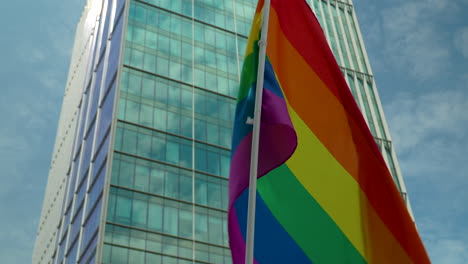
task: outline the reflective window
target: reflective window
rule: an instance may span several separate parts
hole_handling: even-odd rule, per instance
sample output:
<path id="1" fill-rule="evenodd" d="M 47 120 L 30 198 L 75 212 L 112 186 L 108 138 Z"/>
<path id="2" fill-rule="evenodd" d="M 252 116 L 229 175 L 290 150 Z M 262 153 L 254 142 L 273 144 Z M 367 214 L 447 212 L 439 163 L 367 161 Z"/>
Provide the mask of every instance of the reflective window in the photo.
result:
<path id="1" fill-rule="evenodd" d="M 154 196 L 134 192 L 113 187 L 111 190 L 111 197 L 110 202 L 114 203 L 108 213 L 107 220 L 112 223 L 135 227 L 155 232 L 161 232 L 170 235 L 188 238 L 192 238 L 192 212 L 191 205 Z"/>

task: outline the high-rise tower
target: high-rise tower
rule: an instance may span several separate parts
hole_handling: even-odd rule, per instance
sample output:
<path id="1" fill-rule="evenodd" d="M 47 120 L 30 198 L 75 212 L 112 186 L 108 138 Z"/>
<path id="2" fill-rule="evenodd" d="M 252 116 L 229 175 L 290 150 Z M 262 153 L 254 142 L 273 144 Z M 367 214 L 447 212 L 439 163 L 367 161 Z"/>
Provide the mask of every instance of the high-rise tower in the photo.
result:
<path id="1" fill-rule="evenodd" d="M 33 257 L 34 263 L 231 263 L 226 230 L 227 180 L 229 168 L 231 132 L 239 77 L 250 24 L 257 2 L 252 0 L 88 0 L 78 25 L 55 147 Z M 406 193 L 393 148 L 351 0 L 313 0 L 308 1 L 319 20 L 346 79 L 404 198 Z"/>

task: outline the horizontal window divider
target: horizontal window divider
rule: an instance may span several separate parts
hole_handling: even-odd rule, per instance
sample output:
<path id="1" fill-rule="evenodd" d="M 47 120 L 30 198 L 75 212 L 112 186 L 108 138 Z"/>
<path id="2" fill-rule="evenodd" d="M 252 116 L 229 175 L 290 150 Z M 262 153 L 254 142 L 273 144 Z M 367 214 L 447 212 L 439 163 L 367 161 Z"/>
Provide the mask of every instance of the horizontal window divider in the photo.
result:
<path id="1" fill-rule="evenodd" d="M 56 227 L 57 231 L 58 229 L 57 233 L 57 236 L 59 236 L 60 229 L 62 225 L 63 219 L 63 214 L 60 218 L 59 222 Z M 41 223 L 41 225 L 45 224 L 43 223 L 45 222 Z"/>
<path id="2" fill-rule="evenodd" d="M 63 234 L 62 233 L 59 241 L 58 244 L 61 245 L 66 242 L 66 238 L 68 235 L 69 229 L 68 231 L 68 226 L 63 228 L 65 229 L 63 230 L 65 230 Z"/>
<path id="3" fill-rule="evenodd" d="M 96 113 L 92 118 L 92 119 L 91 123 L 90 121 L 86 128 L 85 136 L 84 136 L 83 140 L 87 141 L 90 135 L 92 129 L 95 129 L 94 125 L 95 125 L 97 117 Z"/>
<path id="4" fill-rule="evenodd" d="M 80 210 L 85 210 L 84 205 L 84 198 L 80 203 L 76 210 L 75 209 L 71 218 L 70 224 L 72 225 L 78 220 L 80 223 L 80 227 L 82 219 L 77 219 L 78 215 L 80 212 Z M 78 202 L 75 198 L 75 203 Z M 83 212 L 80 213 L 83 214 Z"/>
<path id="5" fill-rule="evenodd" d="M 111 127 L 111 125 L 109 125 L 106 130 L 104 135 L 101 140 L 101 141 L 94 151 L 94 153 L 92 156 L 91 162 L 94 163 L 96 159 L 96 158 L 100 153 L 100 151 L 107 151 L 101 148 L 103 147 L 103 146 L 106 141 L 107 140 L 110 133 Z M 100 126 L 98 129 L 102 129 Z"/>
<path id="6" fill-rule="evenodd" d="M 106 165 L 108 157 L 106 156 L 101 165 L 98 169 L 95 175 L 94 174 L 94 179 L 92 179 L 92 182 L 91 182 L 87 191 L 87 193 L 90 193 L 91 190 L 99 177 L 98 177 L 100 173 L 101 173 L 103 169 Z M 93 174 L 89 175 L 92 176 L 92 175 Z M 94 168 L 94 165 L 93 166 Z"/>
<path id="7" fill-rule="evenodd" d="M 79 232 L 78 232 L 73 239 L 73 241 L 68 243 L 68 249 L 66 251 L 65 257 L 68 257 L 76 243 L 78 243 L 79 238 L 80 236 Z"/>
<path id="8" fill-rule="evenodd" d="M 175 55 L 165 54 L 157 49 L 152 48 L 143 44 L 135 42 L 131 40 L 126 40 L 126 47 L 132 49 L 151 54 L 156 56 L 163 57 L 166 59 L 180 63 L 190 67 L 192 66 L 191 59 L 180 57 Z M 232 55 L 232 59 L 235 59 L 236 53 L 232 51 L 229 52 L 227 49 L 222 49 L 205 46 L 203 50 L 208 50 L 213 52 L 219 55 L 226 56 L 226 59 Z M 212 71 L 210 73 L 216 73 L 219 69 L 212 66 L 203 65 Z M 191 42 L 184 41 L 183 39 L 176 39 L 167 34 L 167 38 L 172 38 L 172 40 L 176 40 L 191 45 Z M 223 72 L 227 75 L 231 74 L 227 70 Z M 128 24 L 133 26 L 135 24 L 131 23 L 133 24 Z M 159 35 L 165 35 L 164 33 Z"/>
<path id="9" fill-rule="evenodd" d="M 78 149 L 77 149 L 73 158 L 73 163 L 76 163 L 72 166 L 78 166 L 78 164 L 75 164 L 79 162 L 78 158 L 81 153 L 81 151 L 83 144 L 83 139 L 79 139 L 78 142 Z"/>
<path id="10" fill-rule="evenodd" d="M 342 0 L 322 0 L 324 1 L 332 3 L 334 2 L 335 3 L 343 4 L 348 6 L 350 7 L 354 6 L 352 4 L 346 1 Z"/>
<path id="11" fill-rule="evenodd" d="M 368 73 L 366 73 L 353 69 L 342 66 L 338 66 L 341 67 L 339 68 L 345 71 L 346 72 L 350 72 L 354 74 L 355 75 L 361 75 L 367 77 L 371 79 L 373 79 L 373 75 Z"/>
<path id="12" fill-rule="evenodd" d="M 121 92 L 120 98 L 130 102 L 159 109 L 186 117 L 191 118 L 192 116 L 192 110 L 187 108 L 174 106 L 167 103 L 163 103 L 153 100 L 138 96 L 125 92 Z M 233 125 L 232 121 L 220 118 L 210 116 L 202 113 L 196 112 L 195 115 L 195 119 L 212 123 L 215 123 L 221 127 L 231 130 Z M 151 129 L 159 131 L 160 129 L 155 128 L 122 119 L 118 119 L 121 121 L 150 128 Z M 174 134 L 174 133 L 161 130 L 161 131 L 173 134 L 179 136 L 179 134 Z M 182 136 L 183 137 L 192 140 L 192 137 Z M 204 141 L 199 141 L 210 145 L 212 144 Z M 217 144 L 213 146 L 218 146 Z M 221 146 L 218 147 L 225 148 Z"/>
<path id="13" fill-rule="evenodd" d="M 71 213 L 71 209 L 73 204 L 73 197 L 70 202 L 68 203 L 70 204 L 65 205 L 64 215 L 70 214 Z M 71 218 L 71 215 L 70 216 Z"/>
<path id="14" fill-rule="evenodd" d="M 173 11 L 147 2 L 143 0 L 133 0 L 136 2 L 153 7 L 158 9 L 187 19 L 192 20 L 192 17 L 179 13 Z M 243 38 L 248 39 L 248 36 L 243 35 L 227 29 L 208 23 L 198 19 L 193 18 L 193 21 L 208 26 L 218 29 L 227 33 L 229 33 Z"/>
<path id="15" fill-rule="evenodd" d="M 143 252 L 151 253 L 157 255 L 167 257 L 173 257 L 173 258 L 185 260 L 190 261 L 197 261 L 197 263 L 203 263 L 210 264 L 210 262 L 206 262 L 197 260 L 189 259 L 190 258 L 181 257 L 160 252 L 157 252 L 145 249 L 138 248 L 127 246 L 106 242 L 103 243 L 111 246 L 129 249 L 138 251 Z"/>
<path id="16" fill-rule="evenodd" d="M 157 129 L 139 124 L 120 119 L 118 119 L 118 122 L 124 123 L 130 125 L 136 126 L 137 127 L 146 129 L 161 133 L 180 138 L 190 141 L 194 141 L 194 142 L 198 143 L 217 148 L 223 150 L 227 151 L 231 151 L 231 149 L 217 145 L 212 144 L 207 142 L 194 139 L 177 134 L 176 134 L 162 130 Z"/>
<path id="17" fill-rule="evenodd" d="M 83 101 L 84 101 L 84 93 L 80 98 L 78 105 L 78 107 L 76 108 L 81 109 Z"/>
<path id="18" fill-rule="evenodd" d="M 106 89 L 104 96 L 101 99 L 98 108 L 102 109 L 103 106 L 105 101 L 107 98 L 111 90 L 110 88 L 113 86 L 116 80 L 117 74 L 117 70 L 113 75 L 111 80 L 108 86 L 104 88 Z"/>
<path id="19" fill-rule="evenodd" d="M 194 240 L 182 237 L 172 235 L 150 230 L 143 229 L 131 226 L 106 221 L 106 224 L 124 228 L 131 229 L 148 233 L 150 233 L 165 236 L 177 239 L 184 240 L 189 242 L 193 242 L 206 245 L 208 246 L 212 246 L 229 250 L 229 247 L 224 246 L 207 242 L 197 241 L 199 240 Z M 125 247 L 127 246 L 116 245 L 121 247 Z M 113 243 L 106 242 L 104 243 L 111 244 Z M 160 253 L 154 252 L 158 254 Z"/>
<path id="20" fill-rule="evenodd" d="M 184 82 L 179 80 L 173 79 L 167 76 L 161 75 L 151 72 L 138 68 L 125 64 L 124 63 L 124 68 L 126 68 L 141 72 L 147 74 L 157 77 L 161 78 L 178 83 L 184 85 L 191 87 L 193 87 L 202 91 L 204 91 L 210 93 L 230 99 L 235 100 L 237 100 L 237 98 L 227 95 L 212 91 L 205 88 L 193 85 L 194 84 Z"/>
<path id="21" fill-rule="evenodd" d="M 78 173 L 77 177 L 79 181 L 78 182 L 78 186 L 83 180 L 87 179 L 91 168 L 91 165 L 93 164 L 89 163 L 88 164 L 84 164 L 84 166 L 87 166 L 85 170 L 84 169 L 84 173 L 80 176 Z M 78 192 L 79 187 L 78 189 L 75 185 L 75 189 L 77 189 L 74 191 L 76 195 Z M 82 167 L 80 170 L 81 170 L 84 168 Z M 81 174 L 81 171 L 80 172 Z"/>
<path id="22" fill-rule="evenodd" d="M 84 255 L 85 254 L 86 254 L 88 249 L 89 249 L 92 244 L 92 242 L 97 235 L 99 231 L 100 228 L 97 228 L 95 232 L 92 235 L 88 242 L 88 245 L 83 249 L 79 251 L 81 251 L 80 254 L 78 263 L 80 263 L 80 262 L 82 259 Z"/>
<path id="23" fill-rule="evenodd" d="M 86 188 L 86 186 L 83 186 L 88 179 L 88 177 L 89 169 L 85 174 L 80 180 L 77 187 L 76 186 L 76 190 L 73 192 L 76 194 L 81 191 L 80 188 Z"/>
<path id="24" fill-rule="evenodd" d="M 391 140 L 378 137 L 375 137 L 374 135 L 374 139 L 385 143 L 392 144 L 392 141 Z"/>
<path id="25" fill-rule="evenodd" d="M 228 178 L 218 175 L 213 174 L 206 172 L 197 170 L 193 170 L 190 168 L 184 167 L 177 165 L 161 161 L 145 157 L 143 157 L 128 153 L 116 150 L 114 150 L 115 153 L 131 157 L 148 161 L 164 165 L 172 167 L 189 171 L 193 171 L 196 173 L 202 174 L 208 176 L 209 176 L 220 179 L 227 180 L 228 180 Z"/>
<path id="26" fill-rule="evenodd" d="M 181 203 L 188 205 L 194 205 L 202 208 L 220 212 L 223 213 L 227 213 L 227 210 L 211 207 L 208 206 L 190 202 L 191 201 L 186 201 L 170 197 L 165 196 L 143 191 L 121 186 L 115 184 L 111 184 L 110 186 L 116 188 L 134 192 L 151 196 L 164 199 L 173 201 Z"/>
<path id="27" fill-rule="evenodd" d="M 91 263 L 90 261 L 94 256 L 95 258 L 96 253 L 96 250 L 94 250 L 94 252 L 87 258 L 89 259 L 83 259 L 82 260 L 83 256 L 84 255 L 80 256 L 80 259 L 78 261 L 79 264 L 86 263 Z"/>
<path id="28" fill-rule="evenodd" d="M 106 48 L 107 44 L 104 48 L 104 49 L 101 53 L 97 54 L 99 56 L 97 62 L 94 66 L 93 74 L 94 72 L 95 74 L 98 70 L 98 69 L 101 65 L 102 62 L 103 64 L 104 59 L 106 56 L 106 52 L 107 46 Z M 100 44 L 102 45 L 104 43 L 108 42 L 107 41 L 102 43 Z M 106 38 L 105 38 L 106 40 L 108 39 Z M 99 52 L 99 50 L 96 51 Z M 99 48 L 101 48 L 100 46 Z M 94 76 L 93 77 L 94 79 Z"/>
<path id="29" fill-rule="evenodd" d="M 88 78 L 90 79 L 89 80 L 87 85 L 83 94 L 86 95 L 88 95 L 90 91 L 93 79 L 93 73 L 89 74 L 92 76 Z M 86 109 L 85 110 L 86 112 Z"/>
<path id="30" fill-rule="evenodd" d="M 87 199 L 87 203 L 95 202 L 94 203 L 92 207 L 89 211 L 84 220 L 82 226 L 85 226 L 88 222 L 91 216 L 94 212 L 94 210 L 97 210 L 97 206 L 102 198 L 103 190 L 101 190 L 97 196 L 97 199 L 93 201 L 89 201 L 89 199 Z M 85 210 L 84 208 L 83 210 Z M 86 213 L 85 211 L 84 213 Z"/>
<path id="31" fill-rule="evenodd" d="M 124 6 L 123 9 L 122 7 L 119 14 L 117 14 L 117 18 L 115 19 L 114 20 L 114 24 L 113 22 L 111 33 L 110 31 L 109 38 L 107 39 L 111 40 L 112 39 L 118 24 L 123 16 L 123 15 L 125 8 Z"/>

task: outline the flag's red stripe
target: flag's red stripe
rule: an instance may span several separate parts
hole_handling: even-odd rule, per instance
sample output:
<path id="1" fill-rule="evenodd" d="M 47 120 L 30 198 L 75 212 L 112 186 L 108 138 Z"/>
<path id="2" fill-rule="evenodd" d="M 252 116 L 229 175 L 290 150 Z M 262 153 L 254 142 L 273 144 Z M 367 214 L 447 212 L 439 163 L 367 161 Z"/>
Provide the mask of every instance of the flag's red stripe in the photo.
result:
<path id="1" fill-rule="evenodd" d="M 270 6 L 276 10 L 284 34 L 297 50 L 304 58 L 309 65 L 336 96 L 341 101 L 343 91 L 339 88 L 346 84 L 342 76 L 338 66 L 328 44 L 325 39 L 322 29 L 317 19 L 313 16 L 310 8 L 304 0 L 290 0 L 286 1 L 280 0 L 272 0 Z M 334 72 L 329 70 L 334 68 Z"/>
<path id="2" fill-rule="evenodd" d="M 336 158 L 350 173 L 358 182 L 378 214 L 415 263 L 429 263 L 427 255 L 413 223 L 387 169 L 385 163 L 345 82 L 322 33 L 317 21 L 304 11 L 310 12 L 304 1 L 300 0 L 291 0 L 285 1 L 273 0 L 270 21 L 276 17 L 281 28 L 274 28 L 270 22 L 268 55 L 282 85 L 288 101 L 304 121 Z M 297 61 L 291 61 L 285 42 L 289 42 L 301 55 L 315 73 L 304 75 L 307 70 L 296 68 Z M 292 79 L 297 77 L 302 80 L 298 83 L 307 84 L 316 89 L 301 89 L 297 92 L 288 90 L 283 84 L 282 78 Z M 289 65 L 283 68 L 285 72 L 276 69 L 281 65 Z M 283 7 L 286 3 L 295 7 Z M 329 105 L 340 106 L 335 109 Z"/>

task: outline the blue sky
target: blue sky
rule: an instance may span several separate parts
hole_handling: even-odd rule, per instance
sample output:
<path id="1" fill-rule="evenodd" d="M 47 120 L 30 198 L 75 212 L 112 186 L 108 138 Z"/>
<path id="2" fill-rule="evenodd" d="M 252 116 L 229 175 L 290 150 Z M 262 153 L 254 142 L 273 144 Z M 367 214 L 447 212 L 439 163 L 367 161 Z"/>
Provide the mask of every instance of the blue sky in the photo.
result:
<path id="1" fill-rule="evenodd" d="M 468 157 L 465 153 L 468 148 L 468 19 L 463 13 L 468 9 L 468 0 L 381 0 L 355 0 L 357 13 L 382 101 L 420 232 L 433 263 L 460 264 L 468 263 L 468 205 Z M 6 85 L 1 89 L 0 104 L 0 117 L 2 121 L 0 128 L 0 206 L 2 213 L 0 219 L 0 263 L 29 263 L 37 229 L 66 78 L 75 27 L 85 0 L 44 0 L 39 1 L 8 1 L 3 4 L 3 13 L 0 19 L 2 40 L 0 44 L 0 78 Z"/>
<path id="2" fill-rule="evenodd" d="M 464 0 L 453 1 L 443 0 L 395 0 L 391 1 L 355 0 L 358 16 L 383 104 L 385 112 L 412 204 L 419 230 L 433 263 L 468 263 L 468 205 L 468 154 L 468 69 L 468 18 L 465 13 L 468 9 L 468 1 Z"/>

